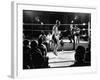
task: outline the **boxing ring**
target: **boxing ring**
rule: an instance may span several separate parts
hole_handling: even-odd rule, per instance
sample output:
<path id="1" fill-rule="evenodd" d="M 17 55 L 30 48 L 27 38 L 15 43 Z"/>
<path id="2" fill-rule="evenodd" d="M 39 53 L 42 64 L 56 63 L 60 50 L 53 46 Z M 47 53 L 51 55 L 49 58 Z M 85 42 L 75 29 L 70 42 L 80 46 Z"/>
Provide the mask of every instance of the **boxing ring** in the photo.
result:
<path id="1" fill-rule="evenodd" d="M 66 67 L 74 64 L 75 60 L 74 56 L 75 54 L 75 49 L 80 45 L 84 46 L 86 50 L 87 46 L 88 47 L 90 35 L 90 23 L 89 23 L 85 25 L 81 24 L 61 24 L 59 25 L 66 26 L 70 26 L 68 27 L 77 26 L 87 26 L 88 28 L 87 29 L 83 28 L 80 28 L 80 31 L 86 31 L 88 33 L 87 37 L 88 35 L 88 40 L 86 41 L 81 39 L 80 38 L 79 43 L 76 44 L 75 40 L 72 40 L 72 43 L 69 42 L 71 41 L 67 38 L 63 38 L 62 40 L 64 44 L 63 49 L 62 51 L 62 46 L 60 45 L 59 44 L 57 53 L 59 55 L 55 56 L 53 52 L 52 49 L 53 51 L 53 47 L 52 46 L 50 47 L 51 51 L 49 51 L 48 50 L 47 55 L 49 58 L 49 66 L 52 67 Z M 32 27 L 36 26 L 40 27 L 39 26 L 41 27 L 39 31 L 39 28 L 38 30 L 34 29 L 29 30 L 31 29 L 25 30 L 25 29 L 22 31 L 34 31 L 32 32 L 36 31 L 34 32 L 38 31 L 36 32 L 43 31 L 46 33 L 47 36 L 47 32 L 52 32 L 51 27 L 49 28 L 44 28 L 48 26 L 52 26 L 55 24 L 31 24 L 25 23 L 22 25 L 28 25 L 26 26 L 31 25 Z M 59 30 L 62 32 L 66 31 L 65 30 L 64 28 L 63 30 Z M 83 35 L 82 35 L 83 37 L 85 36 Z M 42 28 L 43 26 L 43 30 Z M 33 32 L 32 34 L 34 34 Z"/>
<path id="2" fill-rule="evenodd" d="M 66 45 L 69 44 L 68 42 L 68 40 L 65 41 L 65 47 L 68 49 L 68 48 L 71 48 L 71 49 L 68 50 L 60 51 L 57 52 L 58 56 L 55 56 L 53 52 L 48 52 L 47 55 L 49 57 L 49 65 L 50 67 L 55 67 L 56 68 L 56 67 L 67 67 L 71 65 L 74 64 L 75 61 L 75 57 L 74 57 L 75 56 L 75 50 L 72 50 L 72 46 Z M 79 44 L 76 45 L 76 49 L 79 45 L 81 45 L 85 47 L 85 50 L 88 47 L 88 44 L 89 44 L 87 41 L 80 41 Z M 71 44 L 71 43 L 70 44 Z"/>

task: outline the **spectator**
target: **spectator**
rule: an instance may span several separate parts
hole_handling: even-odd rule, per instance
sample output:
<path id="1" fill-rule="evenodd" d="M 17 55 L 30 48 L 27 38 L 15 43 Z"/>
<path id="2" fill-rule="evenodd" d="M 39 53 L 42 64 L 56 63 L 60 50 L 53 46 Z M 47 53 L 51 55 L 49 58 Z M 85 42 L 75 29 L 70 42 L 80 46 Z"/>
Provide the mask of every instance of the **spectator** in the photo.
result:
<path id="1" fill-rule="evenodd" d="M 89 63 L 86 63 L 84 59 L 85 52 L 85 48 L 82 46 L 78 46 L 76 50 L 75 58 L 76 62 L 75 61 L 74 65 L 71 66 L 89 66 Z"/>
<path id="2" fill-rule="evenodd" d="M 39 39 L 38 40 L 39 44 L 44 44 L 47 48 L 46 36 L 44 32 L 42 30 L 40 36 L 39 34 Z"/>
<path id="3" fill-rule="evenodd" d="M 34 40 L 34 41 L 31 42 L 31 50 L 32 58 L 32 62 L 34 66 L 34 68 L 44 68 L 45 67 L 44 63 L 45 65 L 45 60 L 43 56 L 42 57 L 42 52 L 41 51 L 38 47 L 38 42 Z"/>
<path id="4" fill-rule="evenodd" d="M 43 43 L 43 39 L 41 38 L 39 38 L 38 43 L 39 43 L 38 46 L 42 53 L 42 56 L 46 56 L 47 52 L 47 48 L 46 47 Z"/>
<path id="5" fill-rule="evenodd" d="M 43 21 L 42 23 L 39 16 L 36 16 L 34 22 L 34 24 L 43 24 Z"/>
<path id="6" fill-rule="evenodd" d="M 34 29 L 35 28 L 40 30 L 43 29 L 43 24 L 45 24 L 41 21 L 39 16 L 36 16 L 34 19 L 33 23 L 35 24 L 39 24 L 38 25 L 34 25 Z"/>
<path id="7" fill-rule="evenodd" d="M 28 40 L 24 40 L 23 43 L 23 68 L 26 69 L 30 68 L 31 64 L 30 66 L 30 54 L 29 41 Z"/>
<path id="8" fill-rule="evenodd" d="M 42 43 L 46 42 L 46 36 L 44 32 L 42 30 L 40 36 L 39 34 L 39 39 L 43 40 L 42 41 Z"/>
<path id="9" fill-rule="evenodd" d="M 39 43 L 38 46 L 41 51 L 42 55 L 44 58 L 45 62 L 44 63 L 44 67 L 48 67 L 48 59 L 50 59 L 46 56 L 47 54 L 47 47 L 43 44 L 41 39 L 39 39 L 38 42 Z"/>

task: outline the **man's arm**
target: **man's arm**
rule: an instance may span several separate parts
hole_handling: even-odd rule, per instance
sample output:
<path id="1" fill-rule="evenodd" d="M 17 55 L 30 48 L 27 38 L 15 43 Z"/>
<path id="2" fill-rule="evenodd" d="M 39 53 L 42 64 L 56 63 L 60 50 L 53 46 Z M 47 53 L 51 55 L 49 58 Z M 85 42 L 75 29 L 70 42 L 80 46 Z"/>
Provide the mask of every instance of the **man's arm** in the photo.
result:
<path id="1" fill-rule="evenodd" d="M 54 24 L 52 31 L 52 36 L 55 32 L 55 26 Z"/>

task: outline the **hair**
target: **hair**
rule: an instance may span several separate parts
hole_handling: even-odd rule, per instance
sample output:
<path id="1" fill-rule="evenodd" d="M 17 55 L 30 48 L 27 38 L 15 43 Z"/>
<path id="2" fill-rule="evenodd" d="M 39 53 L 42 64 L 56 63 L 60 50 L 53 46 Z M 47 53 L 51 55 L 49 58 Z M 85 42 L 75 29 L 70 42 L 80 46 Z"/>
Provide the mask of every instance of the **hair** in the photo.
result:
<path id="1" fill-rule="evenodd" d="M 60 22 L 59 20 L 58 20 L 56 20 L 56 24 L 58 24 L 59 26 Z"/>
<path id="2" fill-rule="evenodd" d="M 42 44 L 42 39 L 40 38 L 39 37 L 38 42 L 39 45 Z"/>
<path id="3" fill-rule="evenodd" d="M 31 43 L 31 48 L 32 48 L 35 47 L 33 48 L 38 47 L 38 42 L 35 40 L 34 39 Z"/>
<path id="4" fill-rule="evenodd" d="M 45 34 L 44 31 L 41 31 L 41 34 L 44 35 Z"/>
<path id="5" fill-rule="evenodd" d="M 24 46 L 28 46 L 29 45 L 29 41 L 28 40 L 24 40 L 23 43 Z"/>

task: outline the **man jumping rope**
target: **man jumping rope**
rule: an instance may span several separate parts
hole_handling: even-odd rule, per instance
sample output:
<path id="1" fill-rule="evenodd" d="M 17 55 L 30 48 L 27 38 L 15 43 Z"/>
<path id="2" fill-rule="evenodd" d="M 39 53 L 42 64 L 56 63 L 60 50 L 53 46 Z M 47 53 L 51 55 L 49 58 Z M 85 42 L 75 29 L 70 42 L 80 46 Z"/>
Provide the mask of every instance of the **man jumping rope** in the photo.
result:
<path id="1" fill-rule="evenodd" d="M 53 26 L 52 33 L 52 39 L 54 43 L 54 51 L 53 51 L 56 56 L 57 56 L 57 51 L 59 43 L 59 33 L 58 28 L 60 25 L 60 21 L 58 20 L 56 20 L 56 24 Z"/>

